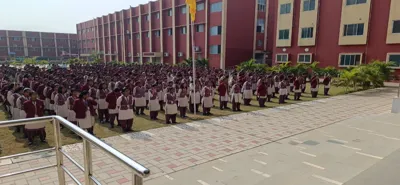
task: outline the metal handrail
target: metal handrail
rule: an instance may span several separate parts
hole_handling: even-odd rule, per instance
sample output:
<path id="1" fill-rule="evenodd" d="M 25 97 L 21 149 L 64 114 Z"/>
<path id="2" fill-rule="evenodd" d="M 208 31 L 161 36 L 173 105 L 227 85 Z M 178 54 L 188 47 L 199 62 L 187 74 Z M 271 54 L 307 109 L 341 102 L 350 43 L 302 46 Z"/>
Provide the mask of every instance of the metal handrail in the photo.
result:
<path id="1" fill-rule="evenodd" d="M 0 121 L 0 128 L 7 127 L 40 123 L 47 122 L 53 122 L 55 141 L 55 148 L 57 160 L 57 164 L 52 166 L 57 166 L 59 183 L 61 185 L 65 185 L 65 179 L 64 172 L 70 176 L 69 172 L 63 164 L 63 157 L 64 155 L 69 159 L 75 162 L 71 157 L 66 155 L 62 149 L 60 129 L 60 123 L 65 127 L 69 129 L 79 136 L 83 139 L 84 164 L 85 184 L 92 185 L 94 181 L 96 184 L 100 184 L 97 179 L 93 177 L 92 166 L 92 159 L 91 144 L 93 144 L 113 157 L 125 165 L 133 170 L 133 178 L 132 180 L 134 185 L 143 185 L 143 178 L 144 178 L 150 175 L 150 170 L 141 165 L 112 147 L 105 143 L 99 139 L 83 130 L 62 117 L 58 116 L 45 116 L 43 117 L 38 117 L 25 119 L 4 121 Z M 23 170 L 25 171 L 12 173 L 4 175 L 0 175 L 0 178 L 10 176 L 14 174 L 18 174 L 30 172 L 29 170 Z M 28 155 L 33 153 L 37 153 L 37 151 L 21 154 L 17 154 L 17 156 Z M 2 159 L 13 157 L 11 156 L 5 156 L 7 157 L 2 157 Z M 42 151 L 48 151 L 54 149 L 46 149 Z M 78 167 L 83 168 L 79 164 Z"/>

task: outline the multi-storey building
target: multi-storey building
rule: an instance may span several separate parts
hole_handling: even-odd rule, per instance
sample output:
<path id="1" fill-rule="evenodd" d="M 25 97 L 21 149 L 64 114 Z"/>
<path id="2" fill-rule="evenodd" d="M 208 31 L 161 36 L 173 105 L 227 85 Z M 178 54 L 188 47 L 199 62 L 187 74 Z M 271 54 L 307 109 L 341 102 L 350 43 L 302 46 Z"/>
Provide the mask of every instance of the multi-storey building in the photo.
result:
<path id="1" fill-rule="evenodd" d="M 78 54 L 77 41 L 77 34 L 59 33 L 41 32 L 23 31 L 0 30 L 0 60 L 4 60 L 11 57 L 42 57 L 50 59 L 56 59 L 56 58 L 66 54 Z"/>
<path id="2" fill-rule="evenodd" d="M 400 0 L 274 0 L 278 7 L 270 13 L 276 16 L 276 23 L 274 26 L 274 34 L 275 42 L 273 50 L 274 56 L 274 61 L 277 63 L 289 61 L 293 63 L 309 63 L 313 61 L 319 61 L 322 66 L 328 66 L 345 67 L 368 63 L 373 60 L 392 61 L 396 62 L 398 67 L 400 67 Z"/>
<path id="3" fill-rule="evenodd" d="M 178 63 L 188 58 L 192 57 L 191 26 L 188 10 L 184 0 L 158 0 L 110 14 L 77 24 L 80 53 L 86 55 L 95 51 L 100 52 L 105 62 L 114 60 L 132 62 L 157 62 L 173 64 Z M 263 55 L 267 49 L 266 39 L 267 7 L 265 0 L 258 0 L 264 3 L 258 7 L 255 0 L 244 1 L 240 0 L 198 0 L 197 5 L 197 13 L 194 28 L 195 58 L 208 58 L 211 66 L 223 68 L 238 64 L 253 57 L 256 52 L 258 58 L 264 59 Z"/>
<path id="4" fill-rule="evenodd" d="M 400 0 L 245 0 L 199 0 L 197 7 L 197 18 L 194 29 L 196 58 L 208 58 L 212 67 L 221 67 L 232 66 L 254 57 L 259 63 L 276 64 L 289 61 L 293 64 L 319 61 L 322 66 L 348 67 L 369 62 L 374 59 L 386 61 L 395 61 L 400 66 Z M 185 0 L 160 0 L 113 13 L 77 25 L 80 51 L 85 54 L 100 50 L 105 61 L 118 60 L 132 62 L 158 62 L 174 64 L 191 57 L 191 39 L 189 34 L 190 26 L 188 8 L 185 4 Z"/>

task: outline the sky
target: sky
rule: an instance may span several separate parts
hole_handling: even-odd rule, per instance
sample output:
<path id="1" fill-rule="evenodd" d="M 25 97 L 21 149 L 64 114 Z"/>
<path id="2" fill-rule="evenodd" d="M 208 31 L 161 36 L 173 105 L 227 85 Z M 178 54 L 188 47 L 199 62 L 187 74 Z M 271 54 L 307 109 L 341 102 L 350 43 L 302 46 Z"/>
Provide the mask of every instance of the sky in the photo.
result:
<path id="1" fill-rule="evenodd" d="M 36 31 L 51 32 L 72 33 L 76 33 L 76 24 L 82 22 L 111 13 L 132 7 L 149 2 L 149 0 L 0 0 L 0 30 L 15 30 Z"/>

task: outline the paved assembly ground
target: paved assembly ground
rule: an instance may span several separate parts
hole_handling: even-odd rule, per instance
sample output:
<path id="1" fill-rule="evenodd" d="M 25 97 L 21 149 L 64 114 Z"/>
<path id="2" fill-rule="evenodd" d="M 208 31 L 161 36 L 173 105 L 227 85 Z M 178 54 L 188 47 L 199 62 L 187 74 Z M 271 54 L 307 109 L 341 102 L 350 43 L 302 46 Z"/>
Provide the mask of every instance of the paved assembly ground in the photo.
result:
<path id="1" fill-rule="evenodd" d="M 383 184 L 374 182 L 381 182 L 385 185 L 400 184 L 395 172 L 400 158 L 400 115 L 390 113 L 392 99 L 397 93 L 396 89 L 382 88 L 319 100 L 252 112 L 211 119 L 141 132 L 106 138 L 104 141 L 151 169 L 152 175 L 146 179 L 145 185 L 264 185 L 268 184 L 285 185 L 341 185 L 370 185 L 362 181 L 368 180 L 371 184 Z M 132 175 L 126 168 L 100 151 L 94 148 L 94 175 L 104 184 L 116 185 L 121 184 L 131 184 Z M 39 155 L 29 156 L 0 161 L 0 174 L 55 163 L 54 153 L 44 153 Z M 5 178 L 0 181 L 1 185 L 50 184 L 58 184 L 56 171 L 51 169 Z M 63 146 L 63 149 L 81 164 L 83 157 L 81 144 Z M 83 174 L 64 157 L 65 165 L 83 182 Z M 380 179 L 384 173 L 386 181 Z M 75 184 L 67 177 L 69 184 Z M 387 169 L 393 173 L 385 173 Z"/>

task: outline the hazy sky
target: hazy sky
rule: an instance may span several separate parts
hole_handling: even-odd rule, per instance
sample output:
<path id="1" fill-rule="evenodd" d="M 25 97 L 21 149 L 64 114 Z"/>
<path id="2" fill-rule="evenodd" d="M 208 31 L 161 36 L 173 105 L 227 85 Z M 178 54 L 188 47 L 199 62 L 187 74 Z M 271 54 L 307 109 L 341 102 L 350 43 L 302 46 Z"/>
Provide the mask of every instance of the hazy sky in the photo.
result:
<path id="1" fill-rule="evenodd" d="M 147 3 L 150 0 L 1 0 L 0 11 L 0 30 L 15 30 L 38 31 L 57 32 L 76 33 L 76 24 L 85 21 L 124 9 L 128 9 L 131 5 L 133 7 L 138 5 Z"/>

